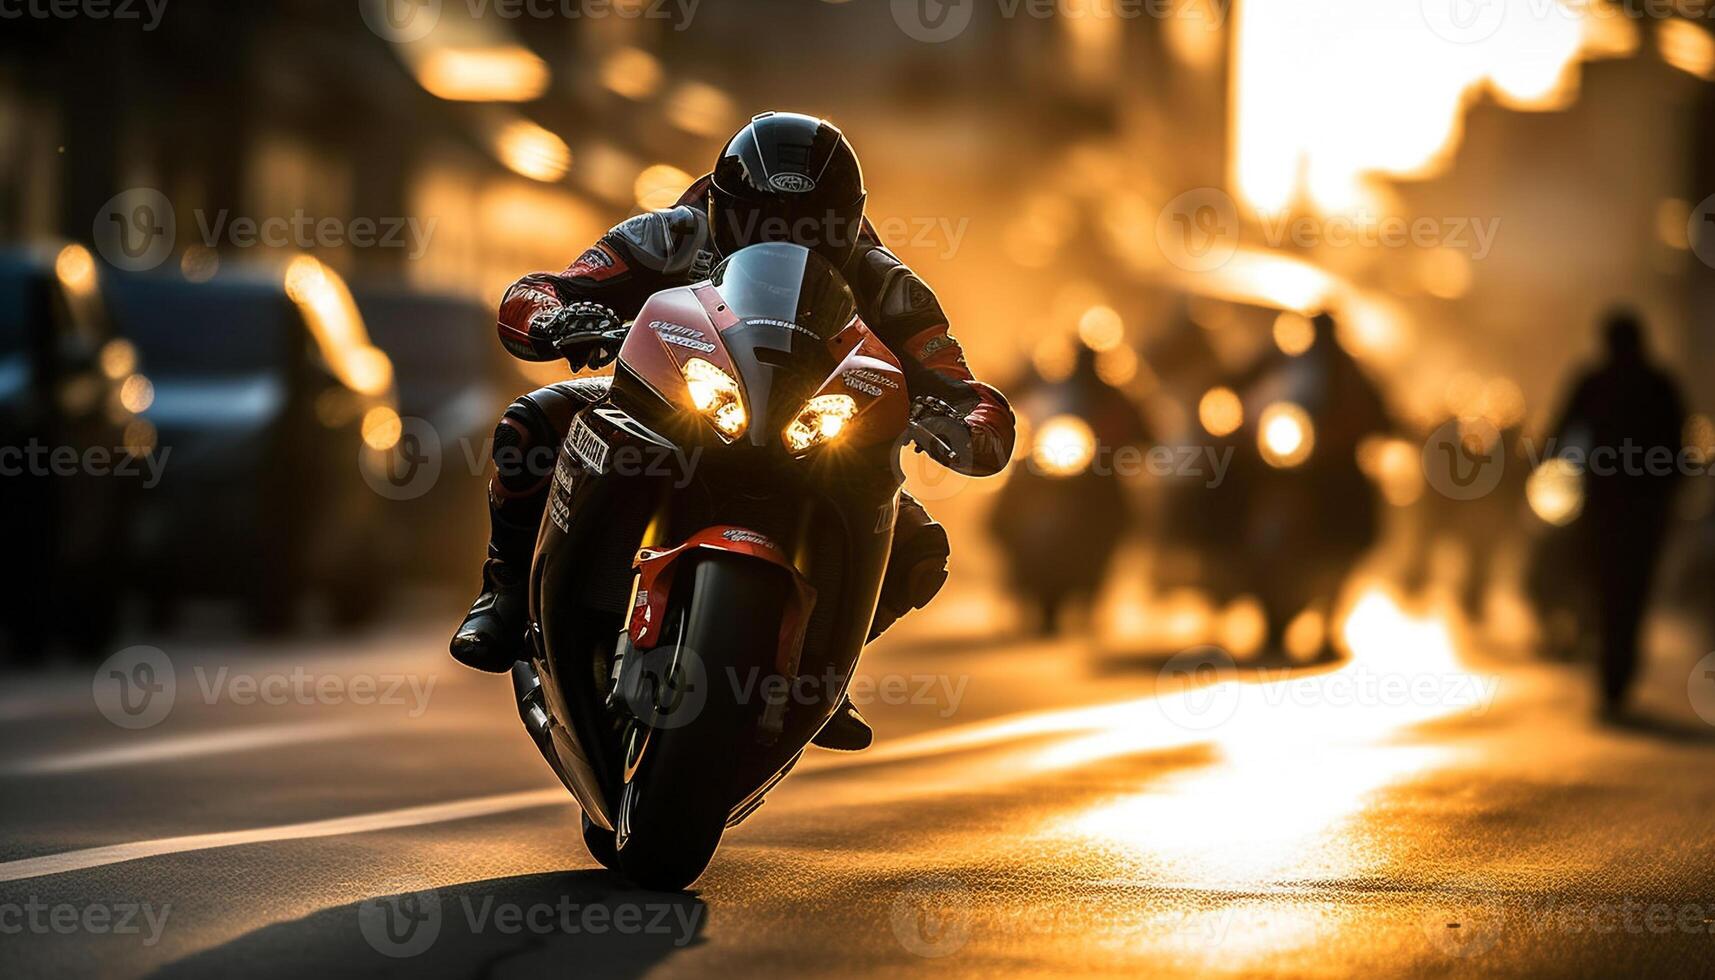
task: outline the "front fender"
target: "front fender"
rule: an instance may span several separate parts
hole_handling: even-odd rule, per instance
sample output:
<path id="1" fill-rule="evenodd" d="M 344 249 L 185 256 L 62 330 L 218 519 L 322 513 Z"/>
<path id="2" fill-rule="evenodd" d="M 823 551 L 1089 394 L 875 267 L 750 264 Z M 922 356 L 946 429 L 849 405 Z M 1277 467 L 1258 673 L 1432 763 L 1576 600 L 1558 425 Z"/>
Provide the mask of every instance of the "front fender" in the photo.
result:
<path id="1" fill-rule="evenodd" d="M 716 551 L 764 562 L 782 569 L 794 587 L 781 628 L 776 655 L 776 668 L 787 678 L 795 677 L 807 625 L 816 600 L 816 591 L 776 542 L 762 533 L 734 525 L 714 525 L 693 534 L 680 544 L 666 549 L 640 548 L 634 563 L 637 574 L 628 631 L 633 648 L 641 650 L 651 649 L 660 642 L 676 572 L 686 559 L 702 551 Z"/>

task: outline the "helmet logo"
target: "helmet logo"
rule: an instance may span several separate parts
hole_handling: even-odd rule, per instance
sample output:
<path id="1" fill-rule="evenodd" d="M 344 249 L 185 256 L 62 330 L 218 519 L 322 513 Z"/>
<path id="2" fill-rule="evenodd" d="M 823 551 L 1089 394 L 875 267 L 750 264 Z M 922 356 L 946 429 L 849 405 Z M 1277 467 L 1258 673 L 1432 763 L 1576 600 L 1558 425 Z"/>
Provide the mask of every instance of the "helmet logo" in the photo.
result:
<path id="1" fill-rule="evenodd" d="M 778 173 L 769 177 L 768 182 L 769 186 L 776 190 L 791 193 L 805 193 L 815 189 L 816 184 L 813 179 L 805 175 L 794 173 Z"/>

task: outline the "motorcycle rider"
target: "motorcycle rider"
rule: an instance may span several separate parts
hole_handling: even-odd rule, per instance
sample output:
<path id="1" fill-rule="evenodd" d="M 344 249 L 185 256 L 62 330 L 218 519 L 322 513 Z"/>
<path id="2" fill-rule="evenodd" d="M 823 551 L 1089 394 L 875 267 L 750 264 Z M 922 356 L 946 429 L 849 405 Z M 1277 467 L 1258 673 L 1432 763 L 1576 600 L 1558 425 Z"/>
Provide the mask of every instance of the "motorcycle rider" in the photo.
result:
<path id="1" fill-rule="evenodd" d="M 974 379 L 933 292 L 883 244 L 863 213 L 866 195 L 858 159 L 840 130 L 825 120 L 793 113 L 764 112 L 730 139 L 711 173 L 696 180 L 673 207 L 635 216 L 617 225 L 559 274 L 535 273 L 518 280 L 503 297 L 498 320 L 499 340 L 512 355 L 535 362 L 566 357 L 574 370 L 602 368 L 617 357 L 625 326 L 656 291 L 706 279 L 716 262 L 749 244 L 787 240 L 812 249 L 841 269 L 853 291 L 860 317 L 904 366 L 914 422 L 934 436 L 918 449 L 959 472 L 981 476 L 998 472 L 1010 458 L 1014 436 L 1013 412 L 1001 392 Z M 497 468 L 489 486 L 491 536 L 480 595 L 451 640 L 450 651 L 459 662 L 484 671 L 505 672 L 523 655 L 529 566 L 559 447 L 577 410 L 606 396 L 608 377 L 563 381 L 522 396 L 506 409 L 495 433 L 493 457 Z M 913 498 L 902 494 L 887 568 L 871 633 L 872 640 L 901 616 L 928 603 L 945 582 L 950 549 L 946 533 Z M 871 744 L 872 731 L 848 697 L 814 741 L 822 747 L 856 751 Z"/>

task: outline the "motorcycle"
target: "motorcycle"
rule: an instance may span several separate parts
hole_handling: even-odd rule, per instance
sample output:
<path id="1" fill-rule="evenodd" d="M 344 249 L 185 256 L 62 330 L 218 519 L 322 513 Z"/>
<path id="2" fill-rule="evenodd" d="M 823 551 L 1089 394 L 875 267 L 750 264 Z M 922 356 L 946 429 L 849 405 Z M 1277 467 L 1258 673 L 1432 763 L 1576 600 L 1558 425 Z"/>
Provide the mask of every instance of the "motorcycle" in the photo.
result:
<path id="1" fill-rule="evenodd" d="M 674 891 L 692 883 L 706 868 L 724 832 L 757 810 L 840 704 L 874 616 L 891 541 L 901 479 L 896 455 L 908 436 L 922 445 L 936 436 L 910 422 L 905 368 L 859 319 L 849 287 L 830 263 L 801 246 L 771 242 L 740 250 L 716 267 L 708 281 L 655 293 L 623 336 L 609 395 L 575 415 L 559 457 L 529 579 L 528 658 L 512 674 L 522 720 L 548 763 L 581 805 L 584 842 L 598 862 L 647 887 Z"/>
<path id="2" fill-rule="evenodd" d="M 1092 367 L 1064 381 L 1031 385 L 1016 403 L 1020 415 L 1029 421 L 1029 452 L 1022 465 L 1015 467 L 1001 490 L 989 515 L 989 530 L 999 548 L 1010 592 L 1033 614 L 1037 634 L 1047 637 L 1066 628 L 1068 606 L 1091 613 L 1115 555 L 1136 519 L 1126 484 L 1112 466 L 1112 451 L 1122 447 L 1140 447 L 1147 442 L 1146 425 L 1127 397 L 1098 380 Z"/>

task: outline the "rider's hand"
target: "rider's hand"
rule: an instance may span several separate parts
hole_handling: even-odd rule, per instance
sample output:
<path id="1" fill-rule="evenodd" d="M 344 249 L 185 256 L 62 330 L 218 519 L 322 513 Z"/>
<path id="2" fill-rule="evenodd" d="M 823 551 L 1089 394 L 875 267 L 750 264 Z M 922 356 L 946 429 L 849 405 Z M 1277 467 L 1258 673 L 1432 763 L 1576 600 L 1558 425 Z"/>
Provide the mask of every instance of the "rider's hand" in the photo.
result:
<path id="1" fill-rule="evenodd" d="M 628 328 L 616 312 L 599 303 L 588 301 L 579 301 L 539 315 L 532 325 L 533 331 L 543 338 L 568 361 L 574 371 L 586 368 L 597 369 L 605 366 L 615 359 Z"/>
<path id="2" fill-rule="evenodd" d="M 908 427 L 918 452 L 925 453 L 942 465 L 952 466 L 968 453 L 971 440 L 970 431 L 964 419 L 954 407 L 943 400 L 932 396 L 920 396 L 913 399 L 909 418 Z"/>

